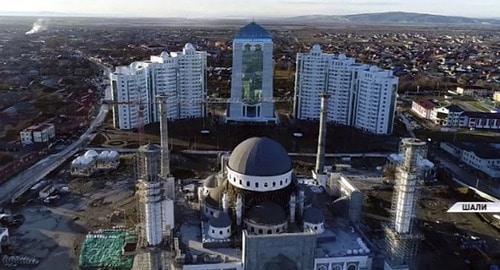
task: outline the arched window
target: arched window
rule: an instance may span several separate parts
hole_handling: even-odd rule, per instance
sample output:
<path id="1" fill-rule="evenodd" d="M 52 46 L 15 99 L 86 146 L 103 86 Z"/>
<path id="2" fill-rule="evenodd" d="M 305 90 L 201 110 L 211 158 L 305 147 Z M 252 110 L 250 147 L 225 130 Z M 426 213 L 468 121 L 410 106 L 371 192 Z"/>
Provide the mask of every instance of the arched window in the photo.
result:
<path id="1" fill-rule="evenodd" d="M 283 181 L 281 179 L 280 181 L 280 186 L 284 185 L 283 184 Z"/>
<path id="2" fill-rule="evenodd" d="M 264 183 L 264 187 L 268 188 L 266 187 L 268 187 L 268 183 L 266 183 L 268 182 Z"/>
<path id="3" fill-rule="evenodd" d="M 258 230 L 259 234 L 263 234 L 263 230 L 261 229 Z"/>
<path id="4" fill-rule="evenodd" d="M 219 232 L 220 235 L 223 235 L 221 234 L 223 233 L 221 229 Z"/>
<path id="5" fill-rule="evenodd" d="M 272 182 L 272 186 L 275 187 L 276 185 L 276 183 L 274 182 Z"/>
<path id="6" fill-rule="evenodd" d="M 267 233 L 268 234 L 272 234 L 272 230 L 268 230 Z"/>
<path id="7" fill-rule="evenodd" d="M 351 264 L 351 266 L 350 264 L 347 268 L 347 270 L 357 270 L 357 269 L 356 265 Z"/>

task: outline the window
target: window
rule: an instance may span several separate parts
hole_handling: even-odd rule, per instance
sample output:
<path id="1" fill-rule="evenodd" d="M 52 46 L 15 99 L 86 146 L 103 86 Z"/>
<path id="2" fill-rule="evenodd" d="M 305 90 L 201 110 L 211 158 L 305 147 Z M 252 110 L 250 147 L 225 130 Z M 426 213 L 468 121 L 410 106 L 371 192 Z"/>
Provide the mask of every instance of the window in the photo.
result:
<path id="1" fill-rule="evenodd" d="M 255 188 L 258 188 L 259 187 L 259 183 L 257 181 L 255 184 Z"/>
<path id="2" fill-rule="evenodd" d="M 258 232 L 259 234 L 263 234 L 263 230 L 261 229 L 259 229 Z"/>
<path id="3" fill-rule="evenodd" d="M 222 230 L 221 231 L 220 229 L 219 234 L 222 235 Z"/>
<path id="4" fill-rule="evenodd" d="M 268 234 L 272 234 L 272 230 L 268 230 L 267 233 Z"/>
<path id="5" fill-rule="evenodd" d="M 247 187 L 250 187 L 250 182 L 248 180 L 246 183 Z"/>

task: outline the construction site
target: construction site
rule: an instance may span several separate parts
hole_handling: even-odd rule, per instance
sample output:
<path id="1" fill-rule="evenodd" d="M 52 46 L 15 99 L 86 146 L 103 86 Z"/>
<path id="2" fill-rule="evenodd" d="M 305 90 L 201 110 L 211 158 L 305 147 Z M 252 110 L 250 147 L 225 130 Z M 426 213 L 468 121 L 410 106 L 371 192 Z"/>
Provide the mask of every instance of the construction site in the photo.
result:
<path id="1" fill-rule="evenodd" d="M 214 173 L 221 162 L 221 155 L 227 154 L 237 141 L 255 135 L 266 136 L 267 126 L 258 129 L 241 126 L 206 125 L 209 120 L 194 120 L 191 128 L 183 123 L 163 121 L 140 129 L 138 134 L 111 129 L 109 118 L 106 127 L 101 129 L 92 143 L 93 149 L 83 150 L 17 199 L 16 204 L 2 211 L 2 225 L 8 227 L 8 237 L 3 237 L 1 264 L 8 269 L 72 269 L 76 264 L 81 269 L 205 269 L 207 263 L 224 267 L 225 262 L 236 269 L 242 269 L 241 252 L 225 252 L 192 246 L 202 233 L 199 229 L 203 222 L 198 213 L 200 206 L 195 193 L 203 187 L 204 179 Z M 483 269 L 500 261 L 500 246 L 498 221 L 486 215 L 445 214 L 447 209 L 458 200 L 471 201 L 481 199 L 471 191 L 441 180 L 423 181 L 422 161 L 427 155 L 427 144 L 417 139 L 404 139 L 394 147 L 390 141 L 388 148 L 362 152 L 364 146 L 350 146 L 339 127 L 323 125 L 293 131 L 302 133 L 304 137 L 296 138 L 288 127 L 268 135 L 283 144 L 291 157 L 297 181 L 323 186 L 327 192 L 316 198 L 324 204 L 328 220 L 338 220 L 326 226 L 348 229 L 354 223 L 370 253 L 365 255 L 371 263 L 358 269 L 443 269 L 451 266 L 455 269 Z M 339 216 L 343 207 L 328 183 L 336 183 L 338 174 L 355 190 L 363 194 L 361 201 L 362 211 L 358 211 L 355 223 Z M 396 165 L 392 175 L 386 171 L 389 154 L 396 152 L 401 156 L 401 163 Z M 89 174 L 75 173 L 88 158 L 95 167 Z M 337 237 L 347 244 L 352 237 L 336 230 Z M 217 140 L 227 130 L 236 135 Z M 190 136 L 185 135 L 198 127 L 198 135 Z M 312 269 L 322 269 L 321 259 Z M 160 116 L 162 111 L 162 99 L 158 98 Z M 119 136 L 124 140 L 124 145 L 117 144 Z M 103 142 L 98 138 L 107 136 L 109 140 Z M 232 258 L 226 261 L 217 256 Z M 210 130 L 207 135 L 199 130 Z M 200 255 L 203 259 L 192 259 Z M 319 177 L 324 173 L 328 178 Z"/>
<path id="2" fill-rule="evenodd" d="M 404 139 L 398 142 L 396 137 L 374 137 L 346 128 L 328 125 L 321 117 L 319 124 L 298 122 L 279 126 L 225 125 L 209 117 L 199 120 L 169 122 L 166 117 L 165 98 L 157 97 L 160 123 L 139 127 L 137 133 L 121 131 L 111 128 L 111 119 L 100 129 L 88 148 L 80 151 L 41 181 L 36 183 L 20 196 L 11 207 L 2 211 L 2 224 L 9 228 L 7 240 L 3 240 L 1 262 L 7 269 L 69 269 L 77 265 L 82 269 L 202 269 L 206 267 L 243 269 L 253 263 L 242 259 L 241 239 L 235 238 L 223 249 L 205 244 L 208 221 L 198 214 L 203 205 L 197 194 L 208 187 L 204 179 L 220 170 L 225 176 L 224 161 L 235 145 L 249 137 L 268 137 L 281 143 L 291 157 L 295 182 L 317 194 L 310 198 L 323 206 L 327 222 L 324 226 L 340 240 L 331 243 L 319 242 L 323 251 L 310 257 L 315 263 L 309 269 L 325 269 L 325 251 L 335 258 L 347 259 L 355 255 L 367 258 L 356 263 L 356 269 L 441 269 L 451 264 L 457 269 L 482 269 L 499 261 L 500 248 L 498 222 L 490 215 L 473 215 L 443 214 L 457 200 L 478 200 L 477 196 L 434 177 L 427 179 L 424 175 L 436 175 L 437 169 L 426 166 L 428 144 L 417 139 Z M 291 224 L 289 233 L 299 233 L 302 225 Z M 351 204 L 362 205 L 344 215 L 345 203 L 350 210 Z M 354 198 L 353 191 L 363 194 L 354 202 L 343 197 Z M 392 162 L 390 157 L 397 154 L 399 158 Z M 444 263 L 442 257 L 454 261 Z M 353 138 L 362 143 L 352 144 Z M 305 218 L 298 212 L 298 220 Z M 232 237 L 243 237 L 241 232 Z M 346 262 L 342 267 L 353 265 Z"/>

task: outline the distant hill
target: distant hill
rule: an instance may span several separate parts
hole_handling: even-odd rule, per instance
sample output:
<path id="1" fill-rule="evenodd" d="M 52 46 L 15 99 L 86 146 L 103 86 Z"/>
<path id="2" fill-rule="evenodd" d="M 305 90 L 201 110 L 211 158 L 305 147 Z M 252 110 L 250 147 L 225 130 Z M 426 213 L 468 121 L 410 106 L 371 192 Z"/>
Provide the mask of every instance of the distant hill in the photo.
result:
<path id="1" fill-rule="evenodd" d="M 426 14 L 419 13 L 399 12 L 385 12 L 383 13 L 375 13 L 359 14 L 339 16 L 340 15 L 314 15 L 291 17 L 280 20 L 287 23 L 306 24 L 337 24 L 341 23 L 350 24 L 364 24 L 387 25 L 496 25 L 500 26 L 500 19 L 483 19 L 463 17 Z"/>

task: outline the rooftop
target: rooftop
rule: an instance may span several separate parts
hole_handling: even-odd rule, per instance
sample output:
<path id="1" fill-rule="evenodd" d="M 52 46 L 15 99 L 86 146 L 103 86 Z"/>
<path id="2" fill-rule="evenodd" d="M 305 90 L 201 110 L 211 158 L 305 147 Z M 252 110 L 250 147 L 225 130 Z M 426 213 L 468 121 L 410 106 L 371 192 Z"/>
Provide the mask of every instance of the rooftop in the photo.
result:
<path id="1" fill-rule="evenodd" d="M 235 38 L 240 39 L 270 39 L 272 38 L 268 31 L 258 24 L 254 22 L 251 22 L 245 26 L 240 29 Z"/>
<path id="2" fill-rule="evenodd" d="M 481 143 L 461 142 L 463 143 L 459 143 L 455 144 L 459 147 L 467 151 L 474 152 L 476 156 L 477 156 L 484 159 L 500 159 L 500 149 L 490 144 L 485 143 Z"/>
<path id="3" fill-rule="evenodd" d="M 340 228 L 336 228 L 332 227 L 327 229 L 324 233 L 320 234 L 317 239 L 318 243 L 316 250 L 316 256 L 319 257 L 347 256 L 354 254 L 364 255 L 365 254 L 369 254 L 370 252 L 365 243 L 361 239 L 359 234 L 354 230 L 349 229 L 344 227 Z"/>

